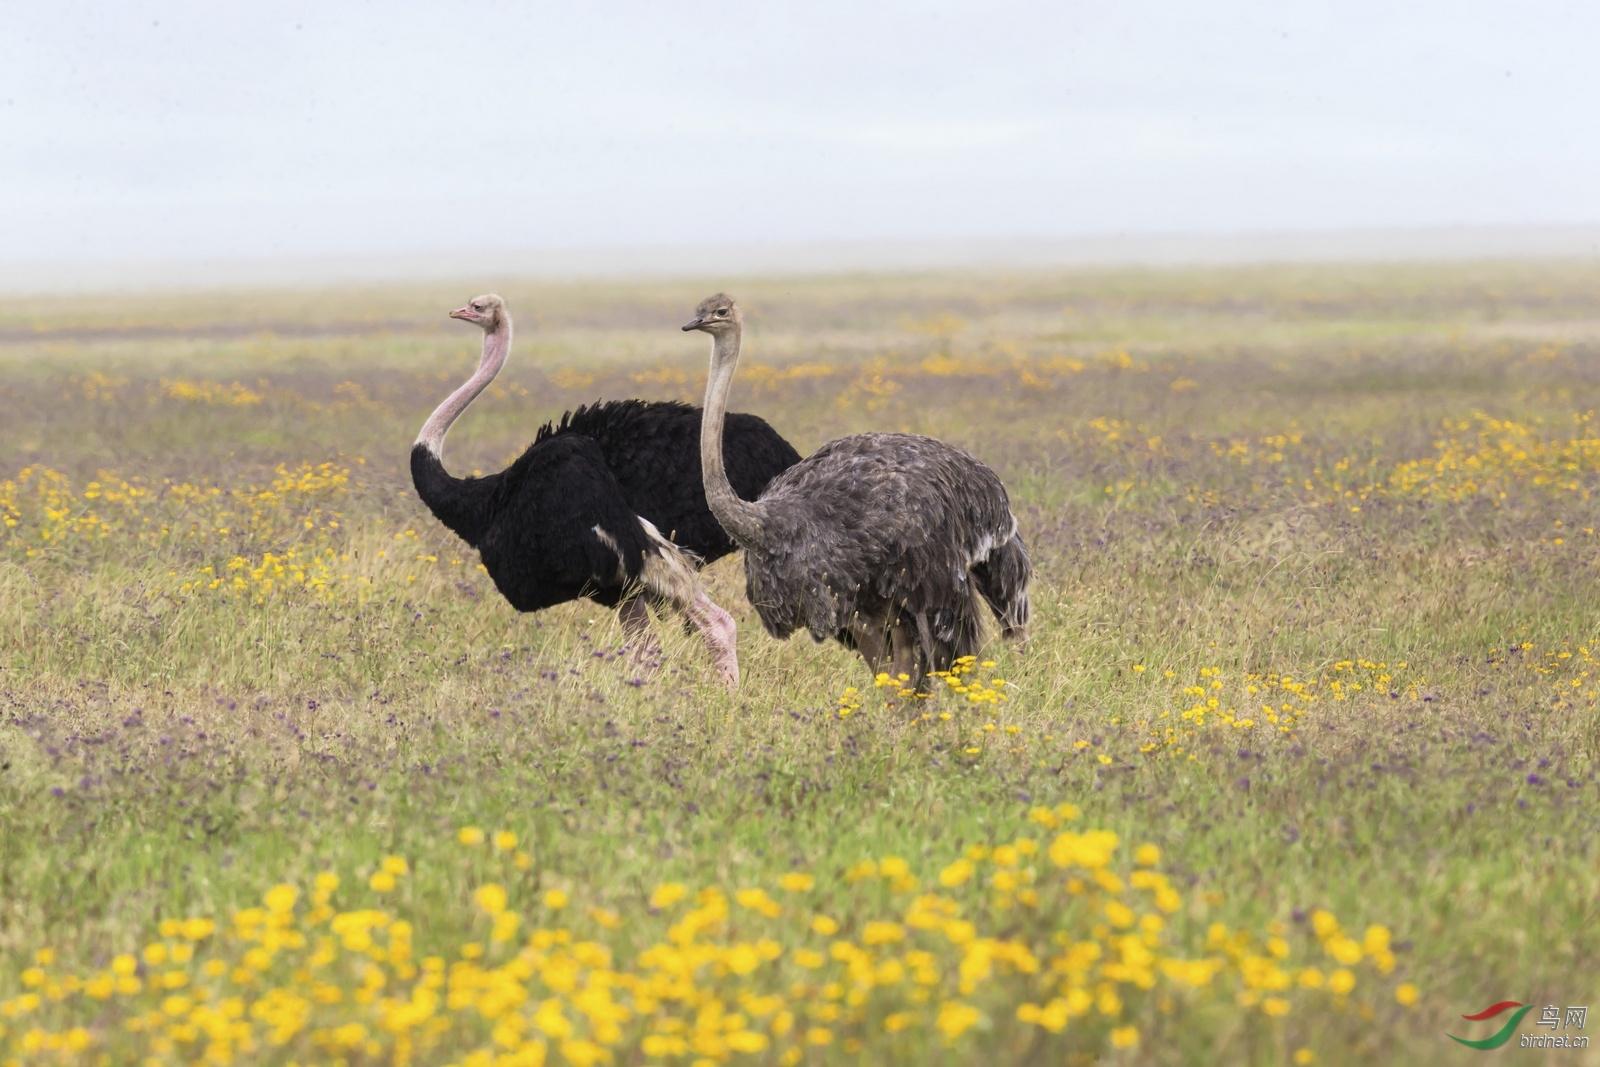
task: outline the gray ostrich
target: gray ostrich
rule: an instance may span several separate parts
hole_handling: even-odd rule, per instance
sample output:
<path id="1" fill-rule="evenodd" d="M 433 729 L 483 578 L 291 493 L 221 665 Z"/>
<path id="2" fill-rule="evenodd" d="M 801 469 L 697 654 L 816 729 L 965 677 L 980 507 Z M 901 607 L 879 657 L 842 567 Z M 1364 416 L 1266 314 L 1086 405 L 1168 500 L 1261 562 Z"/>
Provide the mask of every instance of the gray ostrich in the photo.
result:
<path id="1" fill-rule="evenodd" d="M 926 436 L 872 432 L 836 439 L 774 478 L 755 501 L 742 499 L 728 482 L 721 443 L 728 395 L 740 355 L 742 316 L 732 298 L 720 293 L 703 301 L 683 330 L 709 332 L 713 341 L 701 432 L 702 475 L 709 509 L 744 552 L 748 596 L 770 634 L 783 639 L 803 627 L 819 642 L 831 637 L 859 652 L 873 670 L 907 675 L 919 686 L 929 671 L 947 669 L 959 657 L 977 653 L 982 629 L 981 597 L 995 611 L 1005 637 L 1023 639 L 1029 619 L 1030 562 L 1004 487 L 995 472 L 966 452 Z"/>

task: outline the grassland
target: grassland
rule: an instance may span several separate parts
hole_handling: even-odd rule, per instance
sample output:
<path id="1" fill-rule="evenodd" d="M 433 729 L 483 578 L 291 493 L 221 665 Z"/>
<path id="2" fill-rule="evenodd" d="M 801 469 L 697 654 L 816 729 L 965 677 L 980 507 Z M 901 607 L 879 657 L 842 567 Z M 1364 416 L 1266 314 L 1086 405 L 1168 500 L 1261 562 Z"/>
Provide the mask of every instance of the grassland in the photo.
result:
<path id="1" fill-rule="evenodd" d="M 1600 568 L 1600 266 L 1511 263 L 551 285 L 480 279 L 453 287 L 0 300 L 0 1062 L 732 1062 L 1279 1063 L 1464 1062 L 1478 1055 L 1446 1039 L 1492 1032 L 1459 1017 L 1498 1000 L 1587 1006 L 1600 991 Z M 805 452 L 833 436 L 876 427 L 938 434 L 987 459 L 1008 482 L 1036 562 L 1035 633 L 1026 650 L 998 647 L 927 701 L 898 700 L 838 647 L 768 640 L 745 602 L 736 558 L 707 571 L 713 595 L 740 618 L 743 688 L 721 692 L 699 647 L 670 627 L 660 674 L 630 672 L 613 615 L 585 604 L 519 617 L 413 496 L 404 464 L 420 420 L 471 367 L 477 339 L 443 312 L 493 282 L 519 315 L 519 342 L 504 376 L 451 433 L 448 461 L 458 471 L 503 466 L 543 420 L 600 395 L 699 399 L 706 346 L 675 329 L 695 300 L 726 283 L 751 320 L 734 409 L 762 413 Z"/>

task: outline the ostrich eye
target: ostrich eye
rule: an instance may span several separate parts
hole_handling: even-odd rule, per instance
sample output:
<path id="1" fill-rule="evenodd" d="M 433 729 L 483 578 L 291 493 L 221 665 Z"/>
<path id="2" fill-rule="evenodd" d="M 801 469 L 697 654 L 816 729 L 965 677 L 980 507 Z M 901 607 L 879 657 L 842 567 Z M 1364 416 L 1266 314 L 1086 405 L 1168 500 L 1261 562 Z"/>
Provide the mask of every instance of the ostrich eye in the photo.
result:
<path id="1" fill-rule="evenodd" d="M 724 308 L 720 308 L 715 312 L 719 316 L 726 316 L 728 313 L 728 309 Z"/>

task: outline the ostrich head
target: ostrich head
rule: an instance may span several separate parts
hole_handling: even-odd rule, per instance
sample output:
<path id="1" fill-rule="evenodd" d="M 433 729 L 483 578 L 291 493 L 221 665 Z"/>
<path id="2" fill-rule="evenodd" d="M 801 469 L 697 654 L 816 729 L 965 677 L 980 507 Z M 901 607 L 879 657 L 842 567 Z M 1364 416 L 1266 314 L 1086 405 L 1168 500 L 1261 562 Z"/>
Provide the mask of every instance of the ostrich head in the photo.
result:
<path id="1" fill-rule="evenodd" d="M 681 328 L 685 331 L 698 330 L 716 335 L 727 332 L 742 323 L 742 316 L 733 298 L 723 293 L 719 293 L 705 299 L 697 306 L 694 318 Z"/>
<path id="2" fill-rule="evenodd" d="M 498 327 L 507 316 L 504 300 L 498 294 L 484 294 L 474 298 L 465 305 L 449 312 L 449 317 L 473 323 L 488 332 Z"/>

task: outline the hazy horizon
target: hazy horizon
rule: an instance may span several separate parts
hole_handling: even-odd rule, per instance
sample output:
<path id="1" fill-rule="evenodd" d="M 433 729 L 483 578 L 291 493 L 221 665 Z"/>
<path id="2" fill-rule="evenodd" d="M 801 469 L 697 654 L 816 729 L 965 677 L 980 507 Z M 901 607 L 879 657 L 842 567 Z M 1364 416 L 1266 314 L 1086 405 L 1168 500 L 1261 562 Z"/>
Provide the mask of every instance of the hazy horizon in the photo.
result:
<path id="1" fill-rule="evenodd" d="M 719 246 L 606 245 L 577 248 L 423 249 L 381 255 L 356 253 L 297 256 L 83 262 L 0 263 L 0 293 L 12 297 L 49 293 L 223 289 L 407 281 L 467 281 L 492 288 L 516 280 L 729 278 L 830 274 L 1056 270 L 1249 266 L 1267 264 L 1579 260 L 1600 259 L 1600 225 L 1560 227 L 1498 227 L 1145 234 L 1108 233 L 1069 238 L 938 240 L 891 242 L 785 242 Z"/>
<path id="2" fill-rule="evenodd" d="M 280 5 L 251 11 L 142 0 L 110 9 L 78 2 L 14 11 L 0 53 L 1 276 L 43 264 L 86 282 L 122 264 L 282 263 L 420 257 L 443 248 L 511 264 L 555 248 L 578 260 L 611 250 L 652 249 L 697 259 L 708 249 L 847 248 L 1147 242 L 1258 234 L 1450 230 L 1589 233 L 1599 221 L 1600 145 L 1584 135 L 1580 104 L 1600 97 L 1588 49 L 1600 33 L 1600 8 L 1545 2 L 1510 11 L 1494 4 L 1211 6 L 1196 12 L 1157 4 L 848 5 L 822 0 L 799 13 L 775 9 L 462 5 Z"/>

